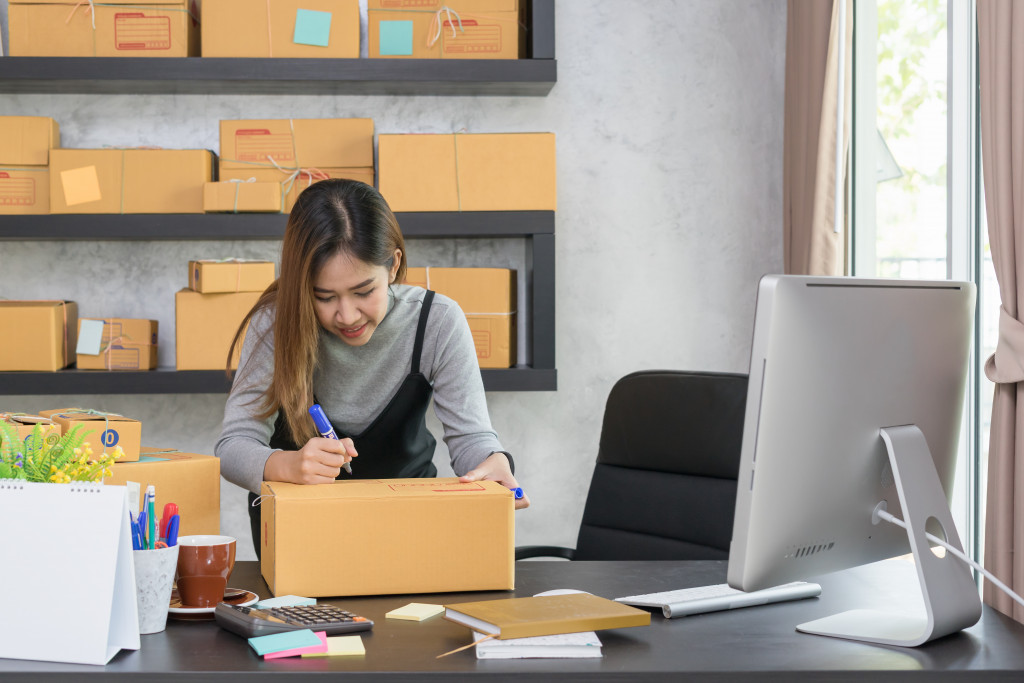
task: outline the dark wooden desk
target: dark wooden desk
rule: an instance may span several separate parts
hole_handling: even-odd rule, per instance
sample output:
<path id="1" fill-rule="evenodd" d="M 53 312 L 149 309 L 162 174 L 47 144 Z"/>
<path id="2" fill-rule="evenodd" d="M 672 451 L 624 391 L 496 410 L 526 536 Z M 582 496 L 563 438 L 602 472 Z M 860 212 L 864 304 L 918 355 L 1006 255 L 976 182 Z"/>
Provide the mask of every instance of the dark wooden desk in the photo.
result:
<path id="1" fill-rule="evenodd" d="M 243 639 L 218 628 L 215 623 L 170 621 L 162 633 L 142 637 L 142 649 L 136 652 L 121 651 L 106 668 L 0 659 L 0 681 L 80 680 L 228 682 L 256 680 L 303 681 L 344 673 L 344 681 L 438 681 L 478 679 L 522 683 L 523 679 L 569 681 L 723 681 L 748 680 L 879 681 L 899 677 L 931 681 L 1021 680 L 1024 676 L 1024 626 L 986 607 L 981 622 L 970 629 L 916 649 L 891 648 L 796 633 L 797 623 L 853 607 L 903 604 L 915 598 L 906 586 L 914 568 L 901 560 L 822 577 L 822 598 L 667 620 L 655 613 L 651 626 L 599 632 L 605 656 L 601 659 L 476 660 L 472 648 L 439 660 L 434 656 L 469 642 L 469 631 L 439 617 L 420 623 L 384 619 L 385 612 L 412 601 L 445 603 L 511 596 L 506 592 L 330 599 L 376 621 L 375 628 L 364 636 L 366 656 L 262 661 Z M 726 562 L 518 562 L 515 595 L 522 597 L 553 588 L 578 588 L 611 598 L 624 595 L 724 582 Z M 229 585 L 256 590 L 262 597 L 270 597 L 255 562 L 239 562 Z"/>

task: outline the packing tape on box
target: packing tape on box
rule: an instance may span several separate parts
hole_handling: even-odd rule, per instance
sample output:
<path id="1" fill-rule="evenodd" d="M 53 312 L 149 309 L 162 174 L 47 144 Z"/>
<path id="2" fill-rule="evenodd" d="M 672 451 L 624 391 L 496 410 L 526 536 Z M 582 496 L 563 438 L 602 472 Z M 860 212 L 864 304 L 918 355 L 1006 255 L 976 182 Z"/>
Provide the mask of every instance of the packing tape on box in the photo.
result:
<path id="1" fill-rule="evenodd" d="M 96 38 L 95 7 L 109 7 L 131 9 L 138 9 L 161 12 L 184 12 L 188 14 L 196 24 L 200 23 L 199 17 L 195 16 L 188 7 L 184 8 L 176 8 L 159 5 L 148 5 L 144 4 L 136 5 L 129 5 L 102 3 L 91 0 L 79 0 L 72 8 L 65 20 L 65 25 L 69 24 L 75 14 L 81 6 L 85 5 L 89 6 L 84 11 L 90 15 L 91 22 L 93 51 L 95 57 L 96 49 Z"/>
<path id="2" fill-rule="evenodd" d="M 248 180 L 233 179 L 227 182 L 236 183 L 235 187 L 233 209 L 233 213 L 238 214 L 238 208 L 239 191 L 242 183 L 252 183 L 256 182 L 256 178 L 251 176 Z"/>
<path id="3" fill-rule="evenodd" d="M 62 300 L 9 300 L 0 296 L 0 300 L 11 301 L 16 301 L 26 303 L 56 303 L 61 305 L 62 312 L 64 333 L 63 348 L 63 365 L 65 368 L 69 364 L 68 351 L 69 340 L 68 339 L 67 306 L 68 301 Z"/>
<path id="4" fill-rule="evenodd" d="M 481 316 L 485 315 L 490 316 L 510 316 L 515 315 L 518 311 L 502 312 L 477 312 L 463 311 L 464 315 L 470 315 Z M 430 266 L 424 268 L 426 279 L 426 289 L 430 290 Z"/>

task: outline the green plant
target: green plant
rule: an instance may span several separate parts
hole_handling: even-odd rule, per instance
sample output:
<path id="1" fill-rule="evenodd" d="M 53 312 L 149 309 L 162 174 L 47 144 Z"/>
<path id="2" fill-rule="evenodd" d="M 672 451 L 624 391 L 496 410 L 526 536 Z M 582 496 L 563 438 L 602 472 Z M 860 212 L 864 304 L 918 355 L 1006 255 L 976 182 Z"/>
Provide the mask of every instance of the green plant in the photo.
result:
<path id="1" fill-rule="evenodd" d="M 92 460 L 93 450 L 85 439 L 92 431 L 83 431 L 83 425 L 77 425 L 54 443 L 47 443 L 39 424 L 35 425 L 31 434 L 22 440 L 10 424 L 0 420 L 0 479 L 19 479 L 34 482 L 66 483 L 73 481 L 98 481 L 111 474 L 109 467 L 124 453 L 119 445 L 111 453 L 103 452 L 97 460 Z"/>

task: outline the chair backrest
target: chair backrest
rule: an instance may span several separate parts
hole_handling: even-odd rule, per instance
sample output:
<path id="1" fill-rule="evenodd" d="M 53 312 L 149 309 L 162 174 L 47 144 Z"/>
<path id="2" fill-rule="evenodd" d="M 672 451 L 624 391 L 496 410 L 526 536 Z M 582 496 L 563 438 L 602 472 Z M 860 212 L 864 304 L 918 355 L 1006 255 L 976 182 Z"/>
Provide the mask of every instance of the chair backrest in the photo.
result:
<path id="1" fill-rule="evenodd" d="M 711 372 L 643 371 L 624 376 L 613 386 L 606 404 L 597 460 L 586 502 L 574 560 L 648 560 L 727 559 L 731 537 L 748 380 L 747 375 Z"/>

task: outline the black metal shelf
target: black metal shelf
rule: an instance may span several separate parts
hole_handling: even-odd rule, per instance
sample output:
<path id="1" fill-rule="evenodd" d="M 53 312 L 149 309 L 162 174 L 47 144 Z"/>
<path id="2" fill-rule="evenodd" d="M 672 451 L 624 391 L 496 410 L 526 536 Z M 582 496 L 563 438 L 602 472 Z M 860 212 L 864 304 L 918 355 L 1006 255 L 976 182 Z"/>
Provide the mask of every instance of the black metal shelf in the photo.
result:
<path id="1" fill-rule="evenodd" d="M 0 216 L 0 240 L 32 241 L 37 240 L 234 240 L 282 239 L 288 217 L 283 214 L 250 214 L 59 214 L 18 216 L 12 215 Z M 503 237 L 523 237 L 554 233 L 554 211 L 496 211 L 492 212 L 409 212 L 396 214 L 404 236 L 414 238 Z"/>
<path id="2" fill-rule="evenodd" d="M 546 96 L 558 80 L 554 46 L 554 0 L 533 0 L 529 18 L 527 55 L 531 58 L 511 60 L 416 59 L 316 59 L 248 58 L 28 57 L 0 57 L 0 93 L 105 94 L 243 94 L 312 95 Z"/>
<path id="3" fill-rule="evenodd" d="M 100 371 L 71 369 L 54 372 L 0 372 L 0 395 L 116 394 L 135 394 L 228 393 L 232 382 L 222 370 L 196 370 L 178 371 L 173 368 L 160 368 L 152 371 Z M 539 369 L 523 366 L 507 369 L 485 369 L 481 371 L 486 391 L 548 391 L 557 389 L 556 369 Z"/>

